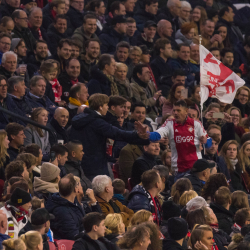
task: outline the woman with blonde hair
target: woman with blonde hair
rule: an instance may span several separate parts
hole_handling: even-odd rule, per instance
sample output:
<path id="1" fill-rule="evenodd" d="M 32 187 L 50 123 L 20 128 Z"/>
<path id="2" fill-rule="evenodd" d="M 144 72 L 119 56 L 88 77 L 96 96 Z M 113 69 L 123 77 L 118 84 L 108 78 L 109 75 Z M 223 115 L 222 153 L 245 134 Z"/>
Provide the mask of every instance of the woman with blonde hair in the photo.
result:
<path id="1" fill-rule="evenodd" d="M 27 250 L 43 250 L 43 241 L 42 237 L 40 233 L 36 231 L 29 231 L 26 233 L 21 235 L 20 238 L 25 243 Z"/>
<path id="2" fill-rule="evenodd" d="M 190 191 L 185 191 L 181 196 L 179 202 L 179 203 L 181 207 L 185 207 L 188 202 L 192 199 L 198 196 L 198 194 L 193 190 L 188 190 Z"/>
<path id="3" fill-rule="evenodd" d="M 0 130 L 0 179 L 5 180 L 5 167 L 9 164 L 10 160 L 9 155 L 7 151 L 7 150 L 9 147 L 10 140 L 9 142 L 8 138 L 7 133 L 5 130 Z"/>
<path id="4" fill-rule="evenodd" d="M 113 214 L 108 214 L 105 219 L 104 223 L 106 228 L 105 237 L 106 238 L 110 241 L 114 243 L 116 243 L 119 239 L 125 232 L 125 226 L 123 222 L 123 220 L 120 214 L 115 213 Z"/>
<path id="5" fill-rule="evenodd" d="M 234 214 L 240 209 L 245 208 L 249 208 L 248 195 L 244 192 L 239 190 L 232 192 L 231 198 L 230 211 Z"/>
<path id="6" fill-rule="evenodd" d="M 2 243 L 2 246 L 4 246 L 4 249 L 7 250 L 26 250 L 26 246 L 23 240 L 19 238 L 20 239 L 14 239 L 10 238 L 6 240 L 5 239 Z"/>
<path id="7" fill-rule="evenodd" d="M 130 227 L 141 224 L 141 223 L 149 221 L 149 222 L 153 222 L 153 217 L 151 212 L 143 209 L 138 211 L 132 216 L 132 217 L 130 221 L 129 227 Z"/>
<path id="8" fill-rule="evenodd" d="M 201 34 L 201 29 L 202 25 L 207 18 L 207 13 L 205 9 L 206 8 L 204 8 L 200 6 L 196 6 L 193 10 L 191 14 L 190 19 L 192 21 L 196 24 L 196 31 L 199 32 L 195 35 L 197 35 Z"/>
<path id="9" fill-rule="evenodd" d="M 50 151 L 49 134 L 49 132 L 37 127 L 30 124 L 29 123 L 24 131 L 26 137 L 24 140 L 24 146 L 28 145 L 32 143 L 39 145 L 43 153 L 44 154 L 48 154 Z M 46 126 L 48 121 L 48 112 L 45 108 L 39 107 L 32 112 L 31 117 L 32 120 L 44 126 Z"/>
<path id="10" fill-rule="evenodd" d="M 240 151 L 240 155 L 242 162 L 242 164 L 243 168 L 247 170 L 248 173 L 250 170 L 250 141 L 247 141 L 241 146 Z"/>

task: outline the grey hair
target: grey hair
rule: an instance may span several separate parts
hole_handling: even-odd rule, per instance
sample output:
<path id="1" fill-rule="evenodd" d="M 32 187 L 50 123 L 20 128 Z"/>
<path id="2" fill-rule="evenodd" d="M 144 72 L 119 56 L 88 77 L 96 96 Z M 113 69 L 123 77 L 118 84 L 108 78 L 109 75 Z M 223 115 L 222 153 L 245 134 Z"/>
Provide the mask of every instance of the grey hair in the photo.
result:
<path id="1" fill-rule="evenodd" d="M 181 8 L 190 8 L 188 9 L 192 10 L 192 8 L 189 2 L 185 1 L 181 1 Z"/>
<path id="2" fill-rule="evenodd" d="M 167 5 L 168 8 L 175 6 L 175 5 L 177 1 L 178 0 L 168 0 Z"/>
<path id="3" fill-rule="evenodd" d="M 10 94 L 14 92 L 14 86 L 18 84 L 19 82 L 23 82 L 24 80 L 24 78 L 20 76 L 13 76 L 9 78 L 7 82 L 8 82 L 8 91 Z"/>
<path id="4" fill-rule="evenodd" d="M 111 182 L 111 178 L 106 175 L 99 175 L 95 177 L 92 181 L 92 187 L 95 194 L 97 195 L 103 192 L 104 191 L 106 186 Z"/>
<path id="5" fill-rule="evenodd" d="M 195 211 L 193 210 L 201 209 L 203 207 L 207 207 L 209 206 L 204 198 L 200 196 L 196 196 L 198 197 L 195 197 L 189 201 L 186 205 L 186 208 L 188 212 Z"/>
<path id="6" fill-rule="evenodd" d="M 38 10 L 40 10 L 42 13 L 42 9 L 39 7 L 33 7 L 30 12 L 29 17 L 33 14 L 32 13 Z"/>
<path id="7" fill-rule="evenodd" d="M 8 51 L 4 53 L 2 57 L 2 63 L 5 63 L 6 60 L 8 55 L 14 55 L 16 59 L 17 62 L 17 55 L 12 51 Z"/>

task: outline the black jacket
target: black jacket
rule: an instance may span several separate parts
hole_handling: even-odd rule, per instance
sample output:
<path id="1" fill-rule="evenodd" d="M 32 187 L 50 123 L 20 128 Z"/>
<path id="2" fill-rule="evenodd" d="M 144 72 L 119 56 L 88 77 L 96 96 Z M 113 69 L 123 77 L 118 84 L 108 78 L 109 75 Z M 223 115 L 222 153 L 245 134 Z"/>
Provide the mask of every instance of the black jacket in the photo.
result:
<path id="1" fill-rule="evenodd" d="M 136 20 L 137 28 L 140 32 L 143 32 L 143 30 L 145 22 L 150 21 L 155 21 L 153 22 L 157 23 L 156 15 L 154 15 L 150 13 L 145 11 L 145 9 L 141 9 L 143 10 L 140 10 L 135 14 L 134 19 Z"/>
<path id="2" fill-rule="evenodd" d="M 13 76 L 11 72 L 7 71 L 3 66 L 0 66 L 0 75 L 2 75 L 6 77 L 7 79 L 7 80 L 11 77 Z"/>
<path id="3" fill-rule="evenodd" d="M 82 234 L 78 235 L 77 239 L 74 244 L 72 250 L 103 250 L 97 242 L 96 240 L 92 240 L 86 233 L 80 233 Z M 113 250 L 118 250 L 118 247 L 113 243 L 107 240 L 107 239 L 103 237 L 98 239 L 98 241 L 99 241 L 105 245 L 106 249 Z"/>
<path id="4" fill-rule="evenodd" d="M 92 68 L 96 65 L 97 61 L 96 59 L 94 62 L 94 63 L 89 62 L 85 59 L 87 58 L 82 57 L 84 58 L 81 58 L 80 62 L 81 64 L 81 73 L 82 79 L 83 77 L 85 81 L 89 81 L 90 77 L 90 72 Z"/>
<path id="5" fill-rule="evenodd" d="M 233 222 L 234 214 L 230 211 L 226 209 L 222 206 L 215 203 L 211 203 L 210 206 L 213 211 L 218 219 L 219 229 L 221 229 L 229 235 L 230 235 L 231 231 L 232 231 L 231 226 L 232 228 Z"/>
<path id="6" fill-rule="evenodd" d="M 6 3 L 4 3 L 2 2 L 0 6 L 0 18 L 5 17 L 3 16 L 7 16 L 11 17 L 12 13 L 14 12 L 16 8 L 13 7 Z"/>
<path id="7" fill-rule="evenodd" d="M 137 46 L 146 45 L 148 49 L 150 52 L 150 54 L 153 50 L 154 46 L 154 42 L 153 40 L 151 41 L 146 41 L 142 36 L 142 34 L 140 34 L 137 38 L 137 44 L 136 44 Z"/>
<path id="8" fill-rule="evenodd" d="M 97 112 L 88 108 L 85 108 L 84 112 L 75 116 L 72 120 L 72 127 L 70 133 L 70 140 L 80 140 L 83 146 L 84 153 L 82 160 L 82 167 L 85 174 L 90 180 L 97 175 L 105 174 L 109 176 L 107 165 L 106 146 L 106 142 L 107 138 L 115 140 L 122 140 L 134 144 L 147 144 L 149 140 L 140 140 L 136 132 L 129 132 L 121 130 L 109 124 L 105 121 L 103 117 L 96 113 Z"/>
<path id="9" fill-rule="evenodd" d="M 196 192 L 199 196 L 204 185 L 200 179 L 194 174 L 186 174 L 184 177 L 190 180 L 191 183 L 195 192 Z"/>
<path id="10" fill-rule="evenodd" d="M 233 103 L 233 107 L 234 106 L 240 109 L 242 118 L 248 117 L 250 114 L 250 105 L 248 103 L 244 104 L 241 104 L 238 99 L 234 99 Z"/>
<path id="11" fill-rule="evenodd" d="M 51 47 L 49 41 L 46 30 L 42 27 L 40 27 L 41 35 L 42 35 L 42 39 L 47 42 L 49 49 L 51 52 Z M 38 30 L 33 28 L 29 28 L 33 36 L 36 40 L 39 40 L 39 32 Z M 43 18 L 44 20 L 44 17 Z"/>
<path id="12" fill-rule="evenodd" d="M 61 177 L 63 177 L 68 174 L 71 173 L 75 176 L 79 177 L 81 182 L 82 187 L 84 192 L 85 193 L 88 188 L 92 188 L 92 185 L 90 180 L 85 176 L 81 166 L 81 162 L 70 160 L 68 160 L 62 168 L 61 166 Z"/>
<path id="13" fill-rule="evenodd" d="M 27 69 L 30 80 L 35 74 L 37 74 L 40 68 L 41 64 L 41 62 L 36 60 L 35 56 L 33 55 L 32 55 L 28 58 L 27 63 Z"/>
<path id="14" fill-rule="evenodd" d="M 150 170 L 156 165 L 158 165 L 158 163 L 156 157 L 147 153 L 148 152 L 144 152 L 143 155 L 136 160 L 133 165 L 132 167 L 131 178 L 133 187 L 141 182 L 141 176 L 145 171 Z"/>
<path id="15" fill-rule="evenodd" d="M 46 8 L 43 8 L 43 20 L 42 27 L 46 30 L 48 30 L 48 28 L 52 23 L 53 25 L 54 19 L 51 13 L 51 8 L 49 3 L 47 6 L 46 4 Z"/>
<path id="16" fill-rule="evenodd" d="M 31 105 L 27 97 L 28 96 L 25 96 L 21 98 L 20 99 L 12 95 L 9 96 L 13 99 L 12 100 L 16 105 L 24 114 L 28 114 L 31 115 L 32 111 Z"/>
<path id="17" fill-rule="evenodd" d="M 113 126 L 118 127 L 116 128 L 122 129 L 122 128 L 119 123 L 117 119 L 119 118 L 117 116 L 112 114 L 109 110 L 104 117 L 105 121 L 112 125 Z"/>
<path id="18" fill-rule="evenodd" d="M 8 153 L 10 158 L 10 161 L 12 161 L 16 159 L 19 153 L 19 149 L 16 149 L 10 146 L 9 147 L 7 150 Z"/>
<path id="19" fill-rule="evenodd" d="M 163 242 L 163 249 L 166 250 L 185 250 L 185 248 L 184 248 L 178 243 L 172 239 L 168 238 L 166 239 L 164 239 Z"/>
<path id="20" fill-rule="evenodd" d="M 71 6 L 70 7 L 66 15 L 69 17 L 71 24 L 74 30 L 82 25 L 83 21 L 84 13 L 82 13 L 76 9 Z"/>

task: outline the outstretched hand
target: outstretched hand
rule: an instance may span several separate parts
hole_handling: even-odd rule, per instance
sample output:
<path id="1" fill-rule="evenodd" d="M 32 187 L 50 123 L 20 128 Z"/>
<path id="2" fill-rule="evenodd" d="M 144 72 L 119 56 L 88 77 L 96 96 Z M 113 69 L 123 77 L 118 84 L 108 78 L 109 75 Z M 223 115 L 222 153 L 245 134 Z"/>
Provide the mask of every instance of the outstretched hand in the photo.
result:
<path id="1" fill-rule="evenodd" d="M 136 128 L 139 137 L 143 139 L 148 139 L 150 134 L 147 132 L 147 125 L 143 125 L 141 122 L 137 121 L 136 120 L 134 124 L 135 126 L 135 130 Z"/>

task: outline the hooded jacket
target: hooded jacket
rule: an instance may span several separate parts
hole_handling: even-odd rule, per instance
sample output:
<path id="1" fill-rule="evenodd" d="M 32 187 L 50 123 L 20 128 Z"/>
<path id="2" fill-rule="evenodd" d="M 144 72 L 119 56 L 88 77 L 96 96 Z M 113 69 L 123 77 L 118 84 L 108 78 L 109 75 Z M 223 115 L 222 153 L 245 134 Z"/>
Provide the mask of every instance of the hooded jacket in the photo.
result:
<path id="1" fill-rule="evenodd" d="M 48 193 L 57 193 L 58 191 L 58 183 L 53 183 L 44 181 L 39 177 L 34 177 L 34 184 L 33 182 L 34 190 L 35 192 Z"/>
<path id="2" fill-rule="evenodd" d="M 136 132 L 130 132 L 124 131 L 112 126 L 104 120 L 104 118 L 95 111 L 88 108 L 85 108 L 84 112 L 75 116 L 72 120 L 72 127 L 70 133 L 70 140 L 78 140 L 82 142 L 84 153 L 82 160 L 82 167 L 85 174 L 90 180 L 97 175 L 105 174 L 109 176 L 107 165 L 106 146 L 106 142 L 107 138 L 124 141 L 131 143 L 147 144 L 149 140 L 141 140 Z"/>
<path id="3" fill-rule="evenodd" d="M 61 197 L 59 193 L 55 193 L 49 196 L 45 206 L 49 213 L 51 213 L 55 216 L 55 220 L 51 220 L 51 230 L 53 231 L 55 239 L 63 239 L 74 240 L 74 237 L 79 234 L 83 230 L 82 219 L 85 215 L 85 213 L 82 207 L 79 203 L 76 198 L 74 204 L 65 199 Z"/>

